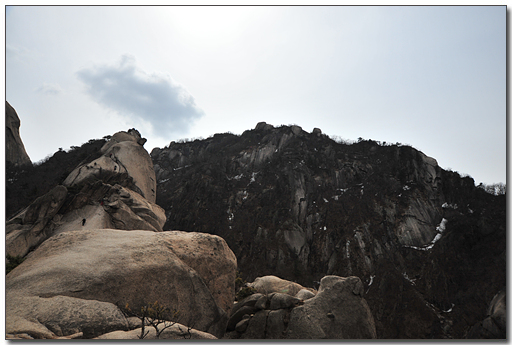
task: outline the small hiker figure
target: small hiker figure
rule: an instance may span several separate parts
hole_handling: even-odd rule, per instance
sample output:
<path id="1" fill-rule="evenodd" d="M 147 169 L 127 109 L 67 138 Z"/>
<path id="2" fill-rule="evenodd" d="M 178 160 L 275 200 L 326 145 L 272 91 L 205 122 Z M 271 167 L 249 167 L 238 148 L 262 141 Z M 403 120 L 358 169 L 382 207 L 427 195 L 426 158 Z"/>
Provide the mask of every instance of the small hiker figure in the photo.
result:
<path id="1" fill-rule="evenodd" d="M 86 222 L 86 220 L 84 217 L 82 220 L 82 226 L 84 226 Z"/>

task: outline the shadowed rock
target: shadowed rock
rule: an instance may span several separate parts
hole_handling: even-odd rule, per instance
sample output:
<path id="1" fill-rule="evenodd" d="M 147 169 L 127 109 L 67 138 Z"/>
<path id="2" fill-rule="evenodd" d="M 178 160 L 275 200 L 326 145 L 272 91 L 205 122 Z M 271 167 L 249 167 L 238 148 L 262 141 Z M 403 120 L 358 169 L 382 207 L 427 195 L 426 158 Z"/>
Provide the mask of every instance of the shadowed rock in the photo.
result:
<path id="1" fill-rule="evenodd" d="M 233 339 L 373 339 L 377 338 L 374 320 L 369 308 L 363 297 L 364 292 L 362 283 L 358 277 L 352 277 L 344 278 L 336 276 L 325 276 L 321 281 L 318 293 L 305 301 L 287 294 L 275 293 L 258 296 L 251 296 L 239 302 L 242 307 L 238 307 L 235 312 L 231 314 L 228 324 L 228 331 L 235 331 L 226 334 L 226 338 Z"/>
<path id="2" fill-rule="evenodd" d="M 9 162 L 15 165 L 32 165 L 31 161 L 26 151 L 23 143 L 21 138 L 19 130 L 21 122 L 14 108 L 6 101 L 5 120 L 6 125 L 5 136 L 5 155 L 6 162 Z"/>

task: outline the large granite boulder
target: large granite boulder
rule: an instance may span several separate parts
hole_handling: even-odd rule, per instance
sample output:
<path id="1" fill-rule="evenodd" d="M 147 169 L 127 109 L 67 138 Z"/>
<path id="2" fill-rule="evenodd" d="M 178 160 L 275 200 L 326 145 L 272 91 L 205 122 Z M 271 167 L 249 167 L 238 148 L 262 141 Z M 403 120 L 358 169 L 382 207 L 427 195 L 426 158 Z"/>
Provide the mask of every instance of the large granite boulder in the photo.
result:
<path id="1" fill-rule="evenodd" d="M 294 308 L 290 314 L 290 319 L 286 338 L 297 339 L 373 339 L 377 338 L 374 320 L 370 310 L 363 297 L 364 289 L 361 280 L 357 277 L 344 278 L 336 276 L 327 276 L 322 278 L 318 294 L 313 298 L 306 300 L 303 305 Z"/>
<path id="2" fill-rule="evenodd" d="M 91 338 L 115 331 L 128 331 L 132 329 L 123 310 L 127 304 L 131 310 L 138 310 L 142 307 L 157 302 L 161 305 L 180 311 L 176 322 L 221 338 L 226 328 L 228 308 L 225 303 L 234 300 L 234 286 L 236 266 L 236 258 L 223 239 L 213 235 L 175 231 L 171 232 L 126 231 L 107 229 L 62 232 L 49 238 L 27 257 L 25 261 L 6 276 L 6 334 L 26 334 L 34 338 L 52 338 L 82 333 L 84 338 Z"/>
<path id="3" fill-rule="evenodd" d="M 272 292 L 268 294 L 256 293 L 239 302 L 233 307 L 227 327 L 228 334 L 224 337 L 230 339 L 376 339 L 376 330 L 374 320 L 369 308 L 363 297 L 364 289 L 361 280 L 356 277 L 343 278 L 336 276 L 326 276 L 321 280 L 319 292 L 314 296 L 304 294 L 304 290 L 300 290 L 295 297 L 285 293 Z M 300 299 L 298 295 L 305 295 L 307 299 Z"/>
<path id="4" fill-rule="evenodd" d="M 294 296 L 301 290 L 305 289 L 304 287 L 297 283 L 282 279 L 278 277 L 270 275 L 270 276 L 257 277 L 252 283 L 249 283 L 246 285 L 253 288 L 257 291 L 255 292 L 267 294 L 274 292 L 284 293 L 289 295 Z M 314 291 L 313 288 L 309 290 Z"/>
<path id="5" fill-rule="evenodd" d="M 26 151 L 20 135 L 19 129 L 21 124 L 21 122 L 14 108 L 6 101 L 5 122 L 6 126 L 5 137 L 5 156 L 6 162 L 9 162 L 15 165 L 31 165 L 31 161 Z"/>

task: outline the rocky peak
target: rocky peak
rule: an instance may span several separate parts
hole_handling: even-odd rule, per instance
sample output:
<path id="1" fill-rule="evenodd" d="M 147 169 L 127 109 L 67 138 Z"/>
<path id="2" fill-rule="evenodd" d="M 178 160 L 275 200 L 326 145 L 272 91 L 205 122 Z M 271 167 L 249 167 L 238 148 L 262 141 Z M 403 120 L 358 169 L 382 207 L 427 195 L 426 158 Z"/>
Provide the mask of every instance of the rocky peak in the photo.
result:
<path id="1" fill-rule="evenodd" d="M 491 273 L 483 270 L 477 279 L 486 288 L 478 292 L 469 292 L 461 285 L 464 278 L 455 272 L 455 266 L 473 269 L 476 265 L 463 254 L 453 257 L 442 251 L 466 252 L 480 241 L 489 243 L 505 236 L 504 198 L 494 197 L 475 187 L 473 179 L 442 169 L 433 158 L 409 146 L 366 140 L 350 143 L 333 140 L 315 128 L 310 134 L 296 125 L 275 127 L 261 121 L 255 128 L 238 135 L 226 133 L 191 142 L 171 143 L 168 147 L 153 150 L 151 154 L 156 172 L 158 194 L 157 203 L 165 209 L 167 219 L 164 229 L 185 229 L 216 234 L 224 238 L 237 256 L 239 268 L 248 281 L 260 276 L 276 275 L 310 287 L 326 275 L 358 276 L 364 283 L 369 305 L 376 318 L 377 335 L 384 338 L 465 337 L 464 328 L 472 325 L 469 316 L 477 311 L 484 313 L 490 297 L 484 290 L 489 289 L 495 293 L 503 287 L 505 262 L 500 255 L 506 249 L 502 243 L 494 254 L 481 251 L 481 255 L 492 255 L 499 263 L 495 272 L 499 281 L 489 282 Z M 442 322 L 459 322 L 442 313 L 455 303 L 457 292 L 471 299 L 477 294 L 485 303 L 460 306 L 456 316 L 465 319 L 456 326 L 433 330 Z M 476 225 L 471 236 L 462 235 L 465 221 Z M 406 294 L 417 311 L 405 308 L 400 302 Z M 393 318 L 387 311 L 399 309 L 404 318 Z M 405 326 L 406 320 L 414 320 L 415 327 Z M 490 224 L 490 209 L 496 222 Z M 408 334 L 396 332 L 400 329 L 407 329 Z"/>
<path id="2" fill-rule="evenodd" d="M 25 165 L 32 165 L 31 161 L 26 151 L 20 135 L 19 129 L 21 124 L 21 122 L 14 108 L 6 101 L 6 109 L 5 116 L 6 130 L 5 135 L 6 133 L 5 144 L 6 162 L 8 162 L 18 166 Z"/>
<path id="3" fill-rule="evenodd" d="M 107 173 L 120 174 L 127 174 L 133 181 L 132 189 L 150 202 L 155 202 L 156 198 L 156 184 L 155 175 L 151 158 L 143 147 L 146 139 L 142 138 L 139 132 L 133 128 L 126 132 L 122 131 L 114 134 L 107 143 L 104 144 L 100 151 L 103 155 L 95 160 L 88 162 L 77 167 L 62 183 L 66 186 L 70 186 L 82 183 L 85 181 L 96 179 L 103 174 Z"/>
<path id="4" fill-rule="evenodd" d="M 164 210 L 154 203 L 156 186 L 152 162 L 148 153 L 142 146 L 140 133 L 133 129 L 127 132 L 117 132 L 101 147 L 98 158 L 78 165 L 64 180 L 62 185 L 58 185 L 45 194 L 35 199 L 30 205 L 8 220 L 6 227 L 6 252 L 12 256 L 23 256 L 49 238 L 63 232 L 89 229 L 106 228 L 129 230 L 144 230 L 161 232 L 165 221 Z"/>
<path id="5" fill-rule="evenodd" d="M 223 239 L 213 235 L 177 231 L 161 232 L 166 219 L 163 209 L 154 203 L 156 186 L 151 158 L 142 146 L 144 141 L 137 130 L 115 133 L 98 151 L 76 167 L 63 181 L 6 222 L 6 253 L 9 259 L 24 257 L 24 261 L 6 276 L 6 332 L 9 338 L 26 339 L 38 338 L 49 339 L 66 338 L 135 339 L 147 337 L 148 319 L 163 322 L 160 331 L 172 324 L 174 329 L 164 333 L 154 331 L 148 338 L 215 338 L 223 336 L 234 297 L 236 258 Z"/>

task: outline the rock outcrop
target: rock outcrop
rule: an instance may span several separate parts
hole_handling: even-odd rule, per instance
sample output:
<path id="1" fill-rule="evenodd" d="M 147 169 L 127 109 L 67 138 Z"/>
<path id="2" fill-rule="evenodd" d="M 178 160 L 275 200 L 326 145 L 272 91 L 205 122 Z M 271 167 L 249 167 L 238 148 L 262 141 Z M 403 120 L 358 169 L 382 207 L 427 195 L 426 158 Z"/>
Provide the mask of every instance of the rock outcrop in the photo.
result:
<path id="1" fill-rule="evenodd" d="M 25 256 L 30 249 L 38 246 L 51 235 L 51 222 L 66 200 L 67 190 L 64 186 L 57 186 L 42 197 L 36 199 L 31 205 L 9 220 L 6 224 L 6 254 L 13 256 Z"/>
<path id="2" fill-rule="evenodd" d="M 506 319 L 507 315 L 506 306 L 506 293 L 504 289 L 496 295 L 491 302 L 487 311 L 487 316 L 483 321 L 479 322 L 470 329 L 467 338 L 470 339 L 506 339 L 507 331 L 507 324 Z"/>
<path id="3" fill-rule="evenodd" d="M 275 292 L 264 294 L 258 293 L 248 297 L 236 304 L 232 311 L 228 325 L 228 333 L 226 337 L 232 339 L 376 339 L 376 333 L 375 324 L 369 308 L 363 297 L 365 288 L 359 278 L 353 277 L 344 278 L 336 276 L 327 276 L 321 279 L 319 291 L 316 295 L 303 299 L 284 293 Z"/>
<path id="4" fill-rule="evenodd" d="M 150 156 L 141 145 L 144 141 L 136 130 L 125 132 L 118 132 L 101 148 L 101 157 L 74 169 L 61 185 L 55 187 L 9 220 L 6 225 L 6 244 L 7 254 L 14 256 L 23 256 L 48 238 L 61 232 L 108 228 L 127 230 L 144 230 L 161 232 L 166 219 L 164 210 L 154 203 L 156 185 Z"/>
<path id="5" fill-rule="evenodd" d="M 6 253 L 12 256 L 26 257 L 24 261 L 6 276 L 6 331 L 10 339 L 72 339 L 76 338 L 131 339 L 140 335 L 142 309 L 158 303 L 167 313 L 158 317 L 177 323 L 157 336 L 156 330 L 148 332 L 147 339 L 169 339 L 182 338 L 203 339 L 220 338 L 224 334 L 235 291 L 236 257 L 223 239 L 215 235 L 178 231 L 161 232 L 166 219 L 163 209 L 155 204 L 155 182 L 151 159 L 142 146 L 145 141 L 136 130 L 116 133 L 103 147 L 95 159 L 74 169 L 63 183 L 37 199 L 7 222 Z"/>
<path id="6" fill-rule="evenodd" d="M 225 239 L 236 255 L 243 280 L 252 281 L 257 277 L 275 275 L 302 285 L 318 287 L 318 283 L 324 275 L 359 276 L 365 287 L 366 299 L 374 316 L 378 337 L 388 339 L 465 338 L 469 327 L 485 318 L 486 309 L 492 298 L 505 284 L 506 254 L 506 210 L 505 195 L 494 196 L 475 186 L 473 179 L 441 168 L 434 159 L 409 146 L 361 139 L 355 143 L 333 140 L 315 128 L 311 134 L 296 126 L 273 126 L 260 121 L 255 129 L 246 131 L 241 135 L 218 134 L 206 139 L 180 143 L 172 142 L 168 147 L 154 149 L 151 154 L 154 163 L 158 189 L 157 203 L 168 213 L 164 229 L 186 229 L 219 235 Z M 477 287 L 468 286 L 467 276 L 472 278 Z"/>
<path id="7" fill-rule="evenodd" d="M 26 151 L 20 135 L 19 129 L 21 124 L 21 122 L 14 108 L 6 101 L 5 121 L 6 125 L 5 136 L 5 155 L 6 162 L 8 162 L 18 166 L 27 165 L 32 165 L 31 161 Z"/>
<path id="8" fill-rule="evenodd" d="M 63 183 L 66 186 L 77 185 L 85 181 L 101 177 L 105 173 L 124 173 L 133 180 L 133 184 L 132 189 L 150 202 L 155 202 L 156 198 L 156 183 L 152 160 L 143 146 L 146 141 L 137 130 L 131 129 L 126 132 L 119 132 L 113 135 L 109 141 L 100 149 L 103 154 L 100 158 L 93 161 L 79 166 L 67 177 Z"/>
<path id="9" fill-rule="evenodd" d="M 267 294 L 275 292 L 279 293 L 286 294 L 293 296 L 297 295 L 300 291 L 305 289 L 309 290 L 313 292 L 315 290 L 306 288 L 297 283 L 285 280 L 275 276 L 265 276 L 263 277 L 257 277 L 253 283 L 248 283 L 247 286 L 252 287 L 256 292 L 260 293 Z"/>
<path id="10" fill-rule="evenodd" d="M 138 310 L 145 305 L 150 305 L 156 301 L 162 305 L 179 311 L 178 322 L 219 337 L 223 335 L 226 325 L 228 308 L 225 301 L 234 300 L 234 277 L 236 269 L 236 258 L 221 238 L 212 235 L 180 232 L 157 233 L 144 231 L 125 231 L 106 229 L 98 229 L 60 233 L 45 241 L 6 277 L 6 333 L 25 333 L 37 338 L 49 338 L 83 332 L 84 338 L 92 338 L 108 332 L 119 330 L 127 331 L 129 326 L 122 308 L 128 304 L 132 310 Z M 210 273 L 205 276 L 200 275 L 205 271 Z"/>

